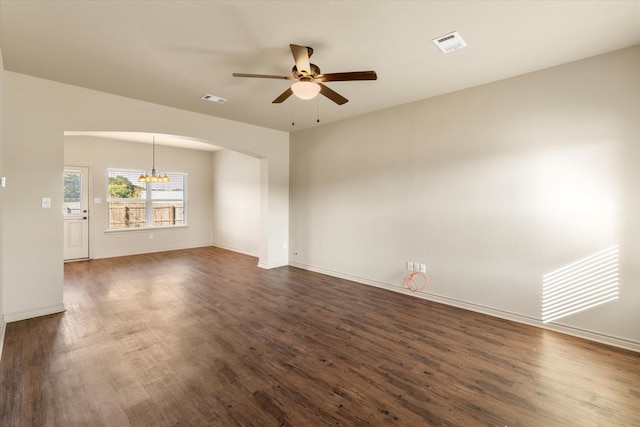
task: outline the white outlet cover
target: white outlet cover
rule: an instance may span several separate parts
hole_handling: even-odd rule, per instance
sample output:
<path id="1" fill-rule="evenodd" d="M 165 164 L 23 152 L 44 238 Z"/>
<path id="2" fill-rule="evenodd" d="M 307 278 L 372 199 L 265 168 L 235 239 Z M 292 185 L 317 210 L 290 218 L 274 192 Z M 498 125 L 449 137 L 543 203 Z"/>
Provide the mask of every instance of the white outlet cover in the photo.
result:
<path id="1" fill-rule="evenodd" d="M 51 198 L 49 197 L 42 197 L 41 202 L 42 209 L 43 208 L 50 208 L 51 206 Z"/>

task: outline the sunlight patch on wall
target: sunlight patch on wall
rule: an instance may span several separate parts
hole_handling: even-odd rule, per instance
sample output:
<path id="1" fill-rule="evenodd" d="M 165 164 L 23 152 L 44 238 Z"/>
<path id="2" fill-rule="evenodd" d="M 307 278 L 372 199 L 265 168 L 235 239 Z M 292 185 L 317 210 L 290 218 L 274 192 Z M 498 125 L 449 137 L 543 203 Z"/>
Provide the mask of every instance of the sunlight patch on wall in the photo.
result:
<path id="1" fill-rule="evenodd" d="M 542 319 L 544 324 L 578 312 L 583 311 L 608 302 L 618 300 L 619 296 L 619 253 L 618 244 L 544 275 L 542 286 Z"/>

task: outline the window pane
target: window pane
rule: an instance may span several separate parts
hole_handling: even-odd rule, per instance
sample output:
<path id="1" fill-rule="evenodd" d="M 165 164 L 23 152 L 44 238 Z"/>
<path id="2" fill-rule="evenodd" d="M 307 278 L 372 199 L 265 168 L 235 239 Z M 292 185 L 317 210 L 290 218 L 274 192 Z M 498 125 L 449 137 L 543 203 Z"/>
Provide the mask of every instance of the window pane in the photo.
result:
<path id="1" fill-rule="evenodd" d="M 170 182 L 162 182 L 152 183 L 152 200 L 184 200 L 184 187 L 185 175 L 168 173 L 170 180 Z"/>
<path id="2" fill-rule="evenodd" d="M 121 229 L 145 227 L 146 225 L 146 213 L 145 202 L 109 202 L 108 205 L 109 229 Z"/>
<path id="3" fill-rule="evenodd" d="M 170 202 L 157 202 L 153 201 L 153 227 L 160 227 L 180 225 L 184 225 L 184 205 L 182 201 Z"/>
<path id="4" fill-rule="evenodd" d="M 141 172 L 113 169 L 107 169 L 107 181 L 108 230 L 153 227 L 162 227 L 183 226 L 187 225 L 186 216 L 186 174 L 176 173 L 169 173 L 170 182 L 138 182 Z"/>
<path id="5" fill-rule="evenodd" d="M 141 173 L 136 172 L 126 171 L 108 170 L 108 198 L 118 198 L 116 199 L 126 198 L 144 199 L 146 184 L 137 181 Z"/>
<path id="6" fill-rule="evenodd" d="M 79 215 L 82 209 L 81 202 L 81 172 L 77 171 L 65 171 L 64 178 L 64 211 L 65 215 Z"/>

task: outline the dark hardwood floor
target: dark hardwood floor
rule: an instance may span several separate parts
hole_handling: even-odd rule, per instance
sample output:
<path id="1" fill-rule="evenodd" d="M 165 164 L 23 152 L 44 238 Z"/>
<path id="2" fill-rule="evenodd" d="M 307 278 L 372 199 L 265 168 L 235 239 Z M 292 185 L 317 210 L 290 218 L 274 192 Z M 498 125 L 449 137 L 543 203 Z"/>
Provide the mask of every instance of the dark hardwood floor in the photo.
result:
<path id="1" fill-rule="evenodd" d="M 68 312 L 8 324 L 0 370 L 0 426 L 15 426 L 411 426 L 640 426 L 640 354 L 635 353 L 290 267 L 267 270 L 259 269 L 257 259 L 211 247 L 189 250 L 65 264 L 65 302 Z"/>

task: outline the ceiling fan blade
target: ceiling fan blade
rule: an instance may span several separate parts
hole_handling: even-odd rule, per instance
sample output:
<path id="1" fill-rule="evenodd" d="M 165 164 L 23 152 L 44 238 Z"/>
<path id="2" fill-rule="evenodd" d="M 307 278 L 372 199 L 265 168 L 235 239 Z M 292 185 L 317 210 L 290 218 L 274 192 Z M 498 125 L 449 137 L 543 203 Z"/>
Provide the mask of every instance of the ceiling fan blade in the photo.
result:
<path id="1" fill-rule="evenodd" d="M 261 78 L 280 79 L 291 80 L 295 80 L 295 78 L 291 76 L 283 76 L 269 75 L 257 74 L 237 73 L 233 73 L 234 78 L 235 77 L 240 77 Z"/>
<path id="2" fill-rule="evenodd" d="M 321 87 L 320 92 L 320 93 L 339 105 L 342 105 L 349 101 L 341 95 L 324 85 L 320 83 L 317 84 Z"/>
<path id="3" fill-rule="evenodd" d="M 297 70 L 304 73 L 309 74 L 311 70 L 309 59 L 309 49 L 306 47 L 293 44 L 290 44 L 290 48 L 294 58 Z"/>
<path id="4" fill-rule="evenodd" d="M 275 99 L 271 102 L 274 103 L 281 103 L 284 101 L 293 94 L 293 92 L 291 88 L 289 88 L 286 90 L 280 95 Z"/>
<path id="5" fill-rule="evenodd" d="M 333 73 L 321 74 L 316 77 L 315 81 L 325 82 L 344 81 L 367 80 L 377 80 L 377 75 L 375 71 L 359 71 L 355 72 L 351 72 Z"/>

